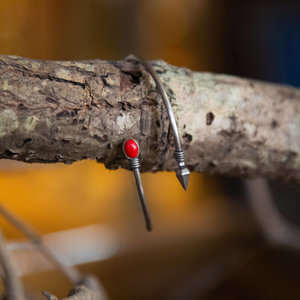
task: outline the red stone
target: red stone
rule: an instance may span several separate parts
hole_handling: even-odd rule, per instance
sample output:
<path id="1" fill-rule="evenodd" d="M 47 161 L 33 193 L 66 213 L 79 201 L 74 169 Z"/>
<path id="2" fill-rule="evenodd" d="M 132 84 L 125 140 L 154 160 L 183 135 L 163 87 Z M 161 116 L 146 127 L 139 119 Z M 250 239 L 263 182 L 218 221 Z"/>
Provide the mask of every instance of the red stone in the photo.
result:
<path id="1" fill-rule="evenodd" d="M 139 149 L 138 145 L 134 140 L 130 139 L 129 139 L 125 141 L 123 147 L 124 151 L 127 156 L 128 157 L 132 159 L 137 157 L 139 153 Z"/>

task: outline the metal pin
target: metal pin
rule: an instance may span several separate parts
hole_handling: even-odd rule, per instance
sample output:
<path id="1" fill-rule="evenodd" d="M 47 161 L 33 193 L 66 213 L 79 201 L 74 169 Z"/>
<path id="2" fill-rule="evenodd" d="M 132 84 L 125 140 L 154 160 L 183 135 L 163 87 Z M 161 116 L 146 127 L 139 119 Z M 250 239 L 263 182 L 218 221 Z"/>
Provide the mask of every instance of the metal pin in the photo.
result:
<path id="1" fill-rule="evenodd" d="M 144 193 L 139 169 L 140 165 L 139 158 L 138 159 L 139 153 L 139 146 L 138 144 L 135 140 L 131 139 L 127 139 L 123 144 L 123 151 L 125 155 L 129 161 L 130 167 L 133 170 L 136 183 L 138 191 L 139 197 L 143 212 L 145 220 L 147 230 L 150 231 L 152 230 L 152 225 L 148 208 Z"/>
<path id="2" fill-rule="evenodd" d="M 161 95 L 167 111 L 174 137 L 175 149 L 174 156 L 177 162 L 178 166 L 176 173 L 178 179 L 184 189 L 187 190 L 190 172 L 188 168 L 185 165 L 184 157 L 184 153 L 181 146 L 178 130 L 174 115 L 168 98 L 161 81 L 157 74 L 149 62 L 139 58 L 133 55 L 131 55 L 124 59 L 129 60 L 131 59 L 138 60 L 145 68 L 151 75 L 156 85 L 158 90 Z"/>

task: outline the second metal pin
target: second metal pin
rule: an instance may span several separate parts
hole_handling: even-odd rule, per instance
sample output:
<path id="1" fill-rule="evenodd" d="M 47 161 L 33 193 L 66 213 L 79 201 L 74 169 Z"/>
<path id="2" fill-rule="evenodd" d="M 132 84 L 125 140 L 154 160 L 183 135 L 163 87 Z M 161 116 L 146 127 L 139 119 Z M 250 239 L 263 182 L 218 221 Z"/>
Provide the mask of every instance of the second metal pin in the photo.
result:
<path id="1" fill-rule="evenodd" d="M 125 155 L 129 160 L 130 168 L 133 170 L 136 183 L 138 191 L 139 197 L 143 212 L 145 220 L 147 230 L 150 231 L 152 230 L 152 225 L 151 220 L 144 193 L 139 169 L 140 165 L 138 155 L 139 157 L 139 148 L 138 144 L 135 140 L 131 139 L 127 139 L 123 144 L 123 151 Z"/>

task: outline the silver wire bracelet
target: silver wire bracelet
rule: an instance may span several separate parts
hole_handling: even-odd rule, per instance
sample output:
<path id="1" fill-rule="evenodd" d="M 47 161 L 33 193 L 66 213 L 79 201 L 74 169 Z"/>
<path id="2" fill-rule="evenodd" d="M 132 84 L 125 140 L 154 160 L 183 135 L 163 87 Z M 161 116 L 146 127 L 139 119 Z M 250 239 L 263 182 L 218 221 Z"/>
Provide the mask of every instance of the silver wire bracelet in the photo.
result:
<path id="1" fill-rule="evenodd" d="M 165 91 L 162 83 L 156 72 L 152 66 L 149 62 L 138 57 L 134 55 L 130 55 L 125 58 L 126 61 L 132 60 L 136 60 L 141 63 L 150 74 L 151 75 L 162 98 L 167 111 L 174 137 L 175 149 L 174 156 L 177 162 L 178 166 L 176 173 L 178 179 L 184 189 L 187 190 L 190 172 L 188 168 L 185 166 L 184 153 L 182 149 L 177 126 L 175 119 L 169 100 Z"/>

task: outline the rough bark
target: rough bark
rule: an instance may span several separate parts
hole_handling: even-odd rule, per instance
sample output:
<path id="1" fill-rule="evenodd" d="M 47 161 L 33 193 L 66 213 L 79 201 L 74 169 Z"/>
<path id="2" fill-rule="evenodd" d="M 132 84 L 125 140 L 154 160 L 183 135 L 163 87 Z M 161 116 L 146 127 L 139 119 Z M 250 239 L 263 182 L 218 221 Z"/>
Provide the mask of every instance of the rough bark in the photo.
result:
<path id="1" fill-rule="evenodd" d="M 42 162 L 49 163 L 60 162 L 69 163 L 88 158 L 103 162 L 107 168 L 114 169 L 128 166 L 121 149 L 122 142 L 131 136 L 140 142 L 142 171 L 174 170 L 176 166 L 173 156 L 174 146 L 167 115 L 161 99 L 150 76 L 140 65 L 123 61 L 40 61 L 11 56 L 0 56 L 0 158 L 7 158 L 29 162 Z M 262 176 L 277 179 L 281 178 L 300 183 L 300 90 L 291 87 L 266 83 L 224 75 L 193 72 L 185 68 L 174 67 L 162 61 L 152 61 L 153 66 L 161 77 L 171 101 L 189 168 L 193 171 L 248 176 Z"/>

